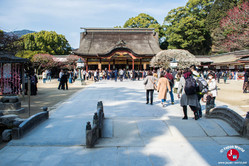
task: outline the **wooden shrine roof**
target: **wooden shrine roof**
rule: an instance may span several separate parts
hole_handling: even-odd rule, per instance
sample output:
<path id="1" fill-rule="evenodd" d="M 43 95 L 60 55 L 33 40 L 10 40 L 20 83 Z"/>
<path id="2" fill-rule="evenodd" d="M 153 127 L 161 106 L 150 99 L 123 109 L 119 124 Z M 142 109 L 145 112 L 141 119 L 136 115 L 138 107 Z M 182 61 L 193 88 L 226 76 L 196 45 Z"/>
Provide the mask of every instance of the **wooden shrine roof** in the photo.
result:
<path id="1" fill-rule="evenodd" d="M 161 50 L 159 46 L 158 37 L 157 33 L 153 29 L 145 28 L 92 28 L 85 28 L 83 33 L 81 31 L 80 42 L 80 47 L 72 52 L 78 55 L 92 57 L 102 56 L 103 57 L 108 56 L 115 50 L 126 50 L 132 52 L 136 56 L 153 56 L 157 54 Z"/>
<path id="2" fill-rule="evenodd" d="M 29 61 L 28 59 L 17 57 L 11 54 L 12 53 L 0 52 L 0 63 L 24 63 Z"/>

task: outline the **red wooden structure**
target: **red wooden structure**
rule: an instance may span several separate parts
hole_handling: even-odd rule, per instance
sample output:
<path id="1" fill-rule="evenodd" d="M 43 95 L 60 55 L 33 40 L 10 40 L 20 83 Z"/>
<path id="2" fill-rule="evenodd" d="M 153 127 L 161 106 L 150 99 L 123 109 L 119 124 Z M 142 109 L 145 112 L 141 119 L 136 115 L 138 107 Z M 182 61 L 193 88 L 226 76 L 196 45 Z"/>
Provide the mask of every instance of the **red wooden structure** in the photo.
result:
<path id="1" fill-rule="evenodd" d="M 24 84 L 24 63 L 28 62 L 28 59 L 27 59 L 16 57 L 13 55 L 6 53 L 0 52 L 0 95 L 16 95 L 21 93 L 24 86 L 21 85 Z"/>

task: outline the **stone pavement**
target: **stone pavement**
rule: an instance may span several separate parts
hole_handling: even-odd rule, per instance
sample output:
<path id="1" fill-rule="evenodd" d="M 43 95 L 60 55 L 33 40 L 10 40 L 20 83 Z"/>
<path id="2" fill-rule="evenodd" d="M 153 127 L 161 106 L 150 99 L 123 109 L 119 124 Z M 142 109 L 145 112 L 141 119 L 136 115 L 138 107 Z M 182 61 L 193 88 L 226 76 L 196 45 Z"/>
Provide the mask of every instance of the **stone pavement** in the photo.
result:
<path id="1" fill-rule="evenodd" d="M 167 106 L 163 108 L 157 98 L 154 94 L 155 101 L 154 105 L 145 105 L 145 91 L 142 81 L 126 81 L 122 82 L 106 81 L 102 81 L 88 86 L 75 94 L 69 99 L 60 105 L 57 109 L 50 112 L 50 118 L 34 129 L 26 135 L 21 140 L 13 140 L 4 148 L 0 152 L 0 166 L 31 165 L 57 166 L 78 165 L 94 166 L 101 165 L 115 166 L 118 165 L 131 166 L 135 165 L 148 166 L 156 166 L 171 165 L 175 166 L 188 165 L 223 165 L 227 164 L 232 165 L 227 157 L 228 149 L 222 150 L 228 146 L 238 146 L 243 149 L 238 150 L 240 155 L 237 164 L 249 165 L 249 140 L 244 138 L 239 137 L 238 133 L 225 122 L 217 119 L 209 119 L 203 118 L 197 121 L 192 119 L 193 113 L 189 110 L 189 120 L 181 120 L 182 116 L 182 109 L 177 98 L 175 105 L 171 105 L 168 100 Z M 85 149 L 85 126 L 87 121 L 91 120 L 97 106 L 97 101 L 103 101 L 105 118 L 104 138 L 100 139 L 94 149 Z"/>

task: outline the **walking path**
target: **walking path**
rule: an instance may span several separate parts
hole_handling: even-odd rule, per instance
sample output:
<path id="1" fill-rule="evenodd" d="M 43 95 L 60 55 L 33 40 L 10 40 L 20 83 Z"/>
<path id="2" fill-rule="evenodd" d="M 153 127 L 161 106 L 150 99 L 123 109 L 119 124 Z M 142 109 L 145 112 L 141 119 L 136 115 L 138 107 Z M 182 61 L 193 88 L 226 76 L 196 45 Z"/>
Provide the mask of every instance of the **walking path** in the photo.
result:
<path id="1" fill-rule="evenodd" d="M 142 81 L 126 81 L 122 82 L 106 81 L 102 81 L 88 86 L 84 89 L 76 93 L 69 99 L 63 103 L 55 110 L 50 113 L 50 118 L 19 140 L 13 140 L 4 148 L 0 152 L 0 165 L 26 165 L 62 166 L 73 165 L 84 165 L 89 166 L 102 165 L 118 165 L 131 166 L 135 165 L 148 166 L 174 165 L 178 166 L 185 165 L 226 165 L 220 162 L 230 162 L 227 157 L 228 149 L 223 152 L 222 149 L 232 145 L 238 145 L 244 152 L 238 150 L 240 155 L 237 161 L 245 165 L 249 165 L 249 140 L 238 136 L 238 133 L 225 122 L 220 120 L 203 118 L 197 121 L 192 119 L 193 113 L 189 110 L 189 120 L 181 120 L 182 116 L 182 109 L 177 98 L 175 106 L 168 103 L 163 109 L 159 101 L 155 102 L 154 105 L 145 105 L 145 91 Z M 92 149 L 85 148 L 85 126 L 87 121 L 91 120 L 97 106 L 97 101 L 103 101 L 105 118 L 104 138 L 100 139 L 97 145 Z"/>

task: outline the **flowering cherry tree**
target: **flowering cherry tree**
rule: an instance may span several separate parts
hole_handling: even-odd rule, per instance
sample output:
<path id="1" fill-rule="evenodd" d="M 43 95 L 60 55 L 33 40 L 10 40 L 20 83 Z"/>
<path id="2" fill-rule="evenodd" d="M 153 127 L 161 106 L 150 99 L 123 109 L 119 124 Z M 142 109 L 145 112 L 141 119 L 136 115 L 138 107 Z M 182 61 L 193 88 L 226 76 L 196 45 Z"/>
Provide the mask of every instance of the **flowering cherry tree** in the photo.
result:
<path id="1" fill-rule="evenodd" d="M 49 54 L 37 54 L 33 56 L 32 61 L 38 72 L 38 73 L 43 69 L 50 69 L 58 65 L 57 62 L 56 63 L 53 59 L 53 56 Z"/>
<path id="2" fill-rule="evenodd" d="M 224 36 L 225 37 L 223 41 L 219 41 L 219 44 L 222 49 L 226 51 L 232 51 L 237 50 L 244 49 L 249 47 L 249 2 L 247 1 L 238 6 L 234 7 L 233 9 L 229 10 L 227 16 L 222 19 L 220 23 L 221 26 L 221 30 Z"/>

